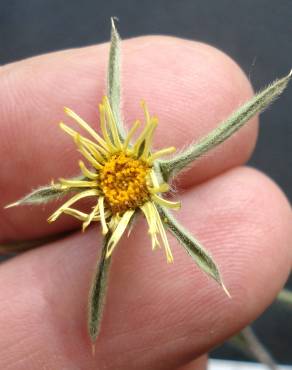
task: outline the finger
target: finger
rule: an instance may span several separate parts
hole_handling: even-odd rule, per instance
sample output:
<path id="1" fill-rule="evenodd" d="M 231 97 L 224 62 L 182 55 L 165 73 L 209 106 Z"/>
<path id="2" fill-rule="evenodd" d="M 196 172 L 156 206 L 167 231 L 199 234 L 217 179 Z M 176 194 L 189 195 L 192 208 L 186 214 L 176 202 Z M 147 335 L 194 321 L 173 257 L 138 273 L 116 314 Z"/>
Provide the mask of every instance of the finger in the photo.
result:
<path id="1" fill-rule="evenodd" d="M 175 260 L 173 265 L 166 264 L 162 250 L 152 252 L 144 221 L 138 222 L 129 240 L 123 240 L 115 252 L 101 333 L 96 345 L 96 358 L 92 359 L 90 345 L 86 331 L 87 294 L 100 242 L 95 228 L 16 258 L 0 267 L 1 292 L 1 307 L 0 368 L 38 369 L 45 365 L 49 368 L 124 369 L 150 369 L 175 369 L 205 352 L 232 335 L 257 317 L 271 302 L 286 280 L 291 267 L 291 209 L 286 199 L 278 188 L 268 179 L 254 170 L 240 168 L 228 172 L 183 194 L 184 207 L 179 215 L 180 219 L 212 253 L 220 267 L 225 283 L 232 295 L 232 299 L 227 298 L 219 286 L 202 273 L 174 240 L 170 239 Z"/>
<path id="2" fill-rule="evenodd" d="M 57 123 L 65 118 L 61 108 L 65 105 L 70 107 L 92 124 L 94 128 L 98 128 L 97 103 L 105 92 L 105 73 L 108 44 L 93 47 L 56 53 L 30 59 L 1 68 L 0 110 L 1 120 L 0 152 L 2 163 L 0 176 L 1 202 L 3 206 L 25 195 L 38 186 L 48 184 L 53 178 L 73 176 L 79 173 L 77 161 L 80 157 L 71 139 L 60 130 Z M 142 98 L 147 101 L 151 112 L 159 117 L 160 122 L 155 139 L 155 148 L 177 145 L 178 149 L 207 133 L 251 95 L 251 86 L 237 65 L 228 57 L 221 52 L 207 45 L 173 38 L 159 37 L 147 37 L 129 40 L 123 43 L 124 61 L 122 80 L 123 84 L 123 99 L 124 115 L 128 122 L 133 122 L 137 117 L 142 118 L 142 111 L 139 103 Z M 193 171 L 183 177 L 185 186 L 204 180 L 246 160 L 254 146 L 256 135 L 256 125 L 252 124 L 242 130 L 234 137 L 208 156 L 200 161 Z M 49 206 L 44 210 L 39 207 L 29 209 L 20 207 L 0 212 L 1 219 L 0 236 L 3 240 L 11 238 L 31 238 L 71 228 L 77 224 L 69 218 L 49 226 L 45 220 L 53 208 Z"/>
<path id="3" fill-rule="evenodd" d="M 185 365 L 179 368 L 178 370 L 207 370 L 207 363 L 208 359 L 207 355 L 204 355 L 199 358 L 190 362 L 189 362 Z"/>

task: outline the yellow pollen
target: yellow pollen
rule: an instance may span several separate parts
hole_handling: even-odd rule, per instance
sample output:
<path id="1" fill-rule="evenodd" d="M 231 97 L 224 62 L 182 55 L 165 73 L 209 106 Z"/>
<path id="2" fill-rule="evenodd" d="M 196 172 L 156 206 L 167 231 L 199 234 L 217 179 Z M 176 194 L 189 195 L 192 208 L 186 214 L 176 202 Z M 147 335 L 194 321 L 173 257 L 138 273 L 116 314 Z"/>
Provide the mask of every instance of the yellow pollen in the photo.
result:
<path id="1" fill-rule="evenodd" d="M 100 188 L 104 195 L 107 205 L 114 214 L 118 213 L 122 213 L 130 209 L 134 209 L 145 203 L 150 197 L 147 185 L 147 176 L 150 170 L 150 166 L 144 161 L 130 157 L 121 152 L 110 157 L 99 172 L 100 176 Z"/>

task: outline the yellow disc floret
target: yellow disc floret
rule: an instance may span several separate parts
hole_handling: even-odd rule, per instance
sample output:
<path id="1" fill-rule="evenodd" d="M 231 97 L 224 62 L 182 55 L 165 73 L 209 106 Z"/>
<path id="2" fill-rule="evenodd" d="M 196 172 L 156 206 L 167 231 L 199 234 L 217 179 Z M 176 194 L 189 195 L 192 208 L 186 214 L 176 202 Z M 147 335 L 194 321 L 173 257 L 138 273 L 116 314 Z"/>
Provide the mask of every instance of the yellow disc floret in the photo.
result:
<path id="1" fill-rule="evenodd" d="M 115 154 L 110 157 L 99 172 L 100 188 L 104 195 L 107 205 L 113 213 L 122 213 L 130 209 L 135 209 L 143 204 L 148 200 L 150 196 L 147 185 L 147 179 L 150 169 L 149 164 L 140 159 L 136 159 L 121 152 L 122 153 Z"/>

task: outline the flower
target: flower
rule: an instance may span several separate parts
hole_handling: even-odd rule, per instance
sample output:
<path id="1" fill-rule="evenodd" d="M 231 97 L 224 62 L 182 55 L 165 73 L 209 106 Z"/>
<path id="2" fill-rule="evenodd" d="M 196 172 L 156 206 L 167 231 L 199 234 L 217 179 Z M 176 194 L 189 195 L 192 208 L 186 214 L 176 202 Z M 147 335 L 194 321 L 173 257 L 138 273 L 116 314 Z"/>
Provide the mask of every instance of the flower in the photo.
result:
<path id="1" fill-rule="evenodd" d="M 59 178 L 59 183 L 53 185 L 56 189 L 70 191 L 79 191 L 75 195 L 54 212 L 49 218 L 48 222 L 53 222 L 63 213 L 68 214 L 82 221 L 83 232 L 92 221 L 100 221 L 103 235 L 111 232 L 106 249 L 106 258 L 110 257 L 117 244 L 128 226 L 136 211 L 141 210 L 147 221 L 151 237 L 153 250 L 160 245 L 160 238 L 164 246 L 168 263 L 173 262 L 173 257 L 162 221 L 156 206 L 160 205 L 172 209 L 180 209 L 180 202 L 175 202 L 162 198 L 159 194 L 169 191 L 169 185 L 161 180 L 157 175 L 154 169 L 156 159 L 164 155 L 175 152 L 175 147 L 170 147 L 151 153 L 151 147 L 153 135 L 158 123 L 157 117 L 150 117 L 146 104 L 142 101 L 146 124 L 144 128 L 136 140 L 131 144 L 133 136 L 140 125 L 139 120 L 134 123 L 124 140 L 119 136 L 114 115 L 106 95 L 99 106 L 101 132 L 102 137 L 95 131 L 81 118 L 69 108 L 64 108 L 67 115 L 72 118 L 90 135 L 91 139 L 83 136 L 62 122 L 60 124 L 61 129 L 73 138 L 78 149 L 90 165 L 89 170 L 82 160 L 78 162 L 85 179 L 76 180 Z M 85 213 L 71 207 L 78 200 L 92 196 L 96 201 L 90 213 Z"/>

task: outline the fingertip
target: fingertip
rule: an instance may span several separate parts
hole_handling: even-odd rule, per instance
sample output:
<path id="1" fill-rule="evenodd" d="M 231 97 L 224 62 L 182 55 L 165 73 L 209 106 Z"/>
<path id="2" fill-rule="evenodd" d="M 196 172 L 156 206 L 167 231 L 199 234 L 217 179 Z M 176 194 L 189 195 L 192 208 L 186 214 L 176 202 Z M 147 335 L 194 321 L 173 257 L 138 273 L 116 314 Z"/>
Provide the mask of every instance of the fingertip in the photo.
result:
<path id="1" fill-rule="evenodd" d="M 1 179 L 1 184 L 6 190 L 4 202 L 20 198 L 33 188 L 48 183 L 48 178 L 64 176 L 71 177 L 78 171 L 78 152 L 74 145 L 68 144 L 67 136 L 50 122 L 59 122 L 62 114 L 60 110 L 64 103 L 73 109 L 64 108 L 66 113 L 76 118 L 74 110 L 86 121 L 97 125 L 98 118 L 96 104 L 96 100 L 102 97 L 106 67 L 105 57 L 108 50 L 108 45 L 99 45 L 93 47 L 59 52 L 34 58 L 16 63 L 8 68 L 12 77 L 7 78 L 0 92 L 0 97 L 5 102 L 2 107 L 4 142 L 0 145 L 3 164 L 15 171 L 8 171 Z M 202 137 L 213 129 L 252 94 L 249 82 L 235 62 L 219 50 L 202 43 L 163 36 L 149 36 L 126 40 L 123 44 L 123 65 L 122 70 L 124 115 L 128 122 L 135 121 L 142 113 L 139 103 L 142 96 L 147 102 L 151 114 L 159 117 L 159 123 L 154 141 L 155 146 L 162 147 L 174 146 L 181 148 Z M 180 186 L 187 187 L 206 180 L 246 161 L 253 149 L 256 138 L 256 125 L 251 122 L 225 143 L 199 160 L 194 167 L 181 176 Z M 38 237 L 45 234 L 73 228 L 72 221 L 65 221 L 50 227 L 41 219 L 39 209 L 29 211 L 32 223 L 24 225 L 26 210 L 2 215 L 7 221 L 0 231 L 2 239 L 26 237 Z M 19 235 L 15 235 L 14 228 L 22 230 Z M 11 90 L 14 95 L 7 100 Z M 24 94 L 29 95 L 29 99 L 23 99 Z M 8 225 L 13 224 L 13 233 Z M 13 149 L 14 156 L 10 156 Z"/>
<path id="2" fill-rule="evenodd" d="M 197 141 L 216 127 L 239 107 L 253 96 L 253 89 L 249 80 L 243 71 L 233 59 L 223 52 L 212 46 L 199 42 L 166 36 L 147 36 L 126 41 L 128 48 L 125 47 L 123 78 L 127 83 L 123 100 L 125 110 L 130 121 L 135 120 L 141 114 L 136 103 L 138 97 L 142 96 L 147 102 L 150 112 L 158 116 L 160 121 L 154 141 L 157 147 L 173 145 L 181 149 L 192 143 Z M 245 163 L 249 158 L 255 146 L 258 130 L 258 118 L 256 116 L 238 132 L 227 141 L 197 161 L 195 168 L 187 171 L 180 177 L 179 186 L 188 187 L 206 180 L 235 166 Z"/>

